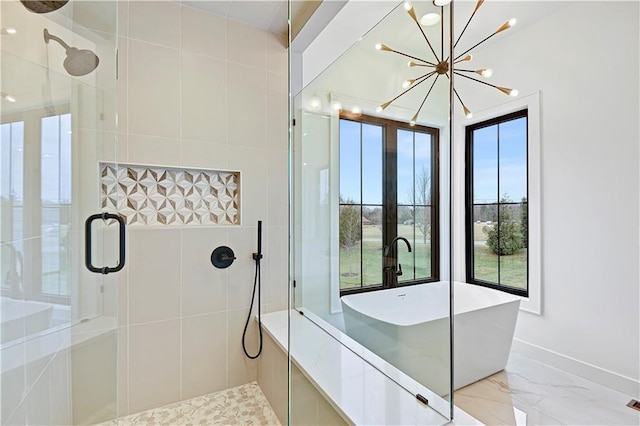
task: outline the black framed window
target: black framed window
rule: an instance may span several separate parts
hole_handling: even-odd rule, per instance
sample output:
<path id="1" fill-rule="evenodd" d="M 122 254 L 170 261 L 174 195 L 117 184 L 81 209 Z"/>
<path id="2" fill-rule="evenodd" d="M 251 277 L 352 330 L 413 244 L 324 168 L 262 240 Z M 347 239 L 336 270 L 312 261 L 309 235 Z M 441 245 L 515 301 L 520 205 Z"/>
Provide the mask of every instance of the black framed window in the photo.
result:
<path id="1" fill-rule="evenodd" d="M 526 109 L 467 126 L 466 131 L 466 266 L 467 282 L 486 286 L 522 296 L 528 297 L 528 231 L 529 227 L 527 210 L 528 188 L 528 118 Z"/>
<path id="2" fill-rule="evenodd" d="M 342 113 L 340 120 L 339 132 L 340 148 L 340 204 L 339 208 L 340 294 L 368 291 L 402 285 L 409 285 L 439 280 L 438 224 L 438 129 L 421 126 L 411 126 L 405 123 L 369 116 Z M 397 237 L 405 237 L 410 243 L 413 251 L 409 252 L 401 240 L 385 254 L 385 248 Z M 402 264 L 402 275 L 383 273 L 384 266 Z"/>

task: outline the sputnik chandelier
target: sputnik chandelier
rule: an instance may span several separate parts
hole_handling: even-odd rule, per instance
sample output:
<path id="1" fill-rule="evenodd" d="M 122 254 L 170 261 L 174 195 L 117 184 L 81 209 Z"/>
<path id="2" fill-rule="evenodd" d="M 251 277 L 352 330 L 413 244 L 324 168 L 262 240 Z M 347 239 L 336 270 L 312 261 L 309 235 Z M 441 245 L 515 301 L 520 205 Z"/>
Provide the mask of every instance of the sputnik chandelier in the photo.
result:
<path id="1" fill-rule="evenodd" d="M 444 36 L 443 7 L 449 4 L 452 0 L 434 0 L 433 4 L 440 9 L 440 15 L 429 13 L 418 20 L 415 9 L 408 1 L 404 3 L 404 8 L 418 27 L 434 58 L 429 60 L 410 55 L 392 48 L 382 43 L 375 44 L 376 50 L 390 52 L 409 58 L 408 67 L 424 67 L 429 71 L 415 79 L 405 80 L 403 84 L 404 91 L 392 99 L 382 104 L 377 109 L 378 114 L 395 101 L 418 86 L 434 77 L 430 87 L 415 114 L 410 121 L 411 126 L 415 125 L 419 114 L 437 81 L 443 75 L 449 79 L 451 72 L 455 75 L 496 89 L 509 96 L 517 96 L 517 90 L 491 84 L 471 76 L 468 74 L 477 74 L 486 78 L 492 76 L 492 70 L 488 68 L 478 69 L 477 70 L 460 68 L 456 65 L 471 61 L 472 57 L 470 52 L 496 35 L 512 27 L 516 23 L 516 19 L 510 19 L 488 36 L 463 52 L 454 56 L 451 68 L 449 58 L 445 57 Z M 432 25 L 440 21 L 441 44 L 439 56 L 434 49 L 421 25 Z M 454 51 L 475 15 L 485 0 L 478 0 L 472 13 L 453 46 Z M 472 114 L 462 100 L 457 90 L 453 87 L 453 92 L 460 103 L 467 118 L 471 118 Z"/>

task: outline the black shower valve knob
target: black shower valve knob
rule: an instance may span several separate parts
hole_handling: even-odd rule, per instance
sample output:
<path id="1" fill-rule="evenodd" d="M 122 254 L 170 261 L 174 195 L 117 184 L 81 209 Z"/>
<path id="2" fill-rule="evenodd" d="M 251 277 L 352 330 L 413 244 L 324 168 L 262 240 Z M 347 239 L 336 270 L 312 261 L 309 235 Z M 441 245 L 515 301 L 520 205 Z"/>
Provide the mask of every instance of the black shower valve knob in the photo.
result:
<path id="1" fill-rule="evenodd" d="M 233 262 L 236 258 L 234 252 L 230 247 L 224 246 L 219 246 L 212 252 L 211 257 L 211 262 L 216 268 L 223 269 L 229 267 Z"/>

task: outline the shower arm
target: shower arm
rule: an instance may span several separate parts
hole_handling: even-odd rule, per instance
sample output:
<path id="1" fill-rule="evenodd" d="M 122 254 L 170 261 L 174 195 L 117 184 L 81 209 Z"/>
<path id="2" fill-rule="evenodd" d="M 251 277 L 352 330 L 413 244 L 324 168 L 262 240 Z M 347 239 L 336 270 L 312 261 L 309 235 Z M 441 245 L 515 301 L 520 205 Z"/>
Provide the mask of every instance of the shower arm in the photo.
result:
<path id="1" fill-rule="evenodd" d="M 49 44 L 49 40 L 53 40 L 57 42 L 64 47 L 66 51 L 70 50 L 70 46 L 67 44 L 60 38 L 54 35 L 51 35 L 45 27 L 44 32 L 44 37 L 45 43 Z"/>

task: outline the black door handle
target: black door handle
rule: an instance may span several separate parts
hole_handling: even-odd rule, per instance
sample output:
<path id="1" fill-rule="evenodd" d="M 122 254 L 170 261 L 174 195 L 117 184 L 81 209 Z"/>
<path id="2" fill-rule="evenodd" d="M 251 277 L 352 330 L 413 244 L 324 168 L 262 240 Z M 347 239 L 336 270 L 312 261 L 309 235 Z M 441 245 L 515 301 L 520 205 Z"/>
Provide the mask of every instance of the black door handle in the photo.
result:
<path id="1" fill-rule="evenodd" d="M 89 271 L 105 275 L 110 273 L 117 272 L 123 269 L 125 265 L 126 251 L 125 245 L 126 223 L 124 217 L 118 214 L 108 213 L 104 213 L 94 214 L 88 217 L 85 222 L 85 265 Z M 105 221 L 109 219 L 113 219 L 117 221 L 119 225 L 119 263 L 114 267 L 95 267 L 92 263 L 92 222 L 98 219 Z"/>

